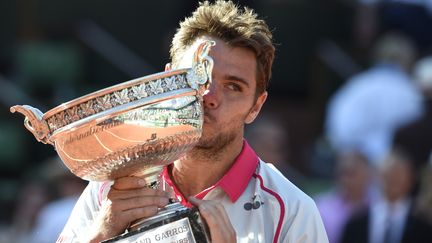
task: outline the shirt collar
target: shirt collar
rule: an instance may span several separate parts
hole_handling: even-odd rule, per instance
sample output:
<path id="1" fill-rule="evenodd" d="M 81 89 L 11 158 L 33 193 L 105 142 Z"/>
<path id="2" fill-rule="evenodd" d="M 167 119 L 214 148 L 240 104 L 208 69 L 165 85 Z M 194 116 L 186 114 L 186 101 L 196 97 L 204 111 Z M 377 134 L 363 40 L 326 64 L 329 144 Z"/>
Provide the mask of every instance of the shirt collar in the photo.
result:
<path id="1" fill-rule="evenodd" d="M 248 184 L 250 179 L 255 171 L 259 161 L 258 157 L 251 147 L 249 145 L 246 140 L 243 140 L 243 146 L 242 150 L 231 167 L 228 171 L 217 183 L 194 196 L 197 198 L 202 199 L 207 193 L 211 191 L 215 188 L 219 187 L 222 188 L 234 204 L 246 188 Z M 169 174 L 168 170 L 168 166 L 166 166 L 162 173 L 163 180 L 172 187 L 176 196 L 180 199 L 182 203 L 187 205 L 189 204 L 187 200 L 180 192 L 176 187 L 172 181 Z"/>

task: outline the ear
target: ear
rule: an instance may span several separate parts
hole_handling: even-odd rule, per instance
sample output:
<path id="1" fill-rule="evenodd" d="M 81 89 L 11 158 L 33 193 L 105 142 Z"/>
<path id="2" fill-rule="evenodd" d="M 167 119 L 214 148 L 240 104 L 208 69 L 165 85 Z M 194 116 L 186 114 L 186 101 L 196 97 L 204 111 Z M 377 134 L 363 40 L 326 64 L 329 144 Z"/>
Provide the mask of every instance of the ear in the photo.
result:
<path id="1" fill-rule="evenodd" d="M 258 115 L 262 107 L 265 102 L 268 95 L 267 91 L 265 91 L 258 97 L 255 103 L 249 112 L 250 113 L 246 116 L 245 123 L 248 124 L 252 123 Z"/>
<path id="2" fill-rule="evenodd" d="M 166 63 L 165 67 L 165 71 L 171 71 L 172 68 L 171 63 Z"/>

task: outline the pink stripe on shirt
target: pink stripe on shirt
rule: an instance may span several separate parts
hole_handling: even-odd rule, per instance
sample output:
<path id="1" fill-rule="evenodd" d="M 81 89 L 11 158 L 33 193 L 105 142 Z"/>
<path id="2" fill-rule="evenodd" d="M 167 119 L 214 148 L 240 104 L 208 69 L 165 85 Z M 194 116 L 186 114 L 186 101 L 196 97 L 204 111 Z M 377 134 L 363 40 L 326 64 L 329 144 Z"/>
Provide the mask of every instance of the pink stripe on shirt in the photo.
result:
<path id="1" fill-rule="evenodd" d="M 281 230 L 282 225 L 285 212 L 285 209 L 283 201 L 280 195 L 274 191 L 264 186 L 264 182 L 262 177 L 259 175 L 254 173 L 253 176 L 253 177 L 258 178 L 260 182 L 260 186 L 263 190 L 267 192 L 276 198 L 280 206 L 281 212 L 280 214 L 278 223 L 274 237 L 273 242 L 274 243 L 278 242 L 279 237 Z"/>

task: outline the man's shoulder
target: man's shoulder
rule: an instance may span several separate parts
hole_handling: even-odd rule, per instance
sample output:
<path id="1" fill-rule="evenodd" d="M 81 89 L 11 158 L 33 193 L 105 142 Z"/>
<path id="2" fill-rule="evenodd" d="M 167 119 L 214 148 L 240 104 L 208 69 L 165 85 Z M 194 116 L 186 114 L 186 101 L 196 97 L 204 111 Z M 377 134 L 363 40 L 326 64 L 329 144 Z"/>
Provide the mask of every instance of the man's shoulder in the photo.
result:
<path id="1" fill-rule="evenodd" d="M 305 204 L 315 204 L 311 197 L 304 192 L 300 189 L 288 179 L 273 165 L 269 163 L 265 163 L 264 161 L 260 161 L 260 166 L 255 175 L 262 185 L 262 187 L 266 188 L 271 191 L 278 194 L 285 203 L 291 205 L 300 203 Z"/>
<path id="2" fill-rule="evenodd" d="M 271 210 L 273 215 L 279 215 L 278 222 L 283 238 L 282 242 L 295 241 L 306 237 L 311 242 L 328 242 L 319 212 L 313 199 L 295 185 L 282 174 L 277 168 L 270 164 L 260 161 L 259 167 L 254 175 L 257 180 L 255 182 L 255 188 L 260 187 L 261 191 L 260 195 L 263 195 L 264 202 L 271 202 L 266 204 L 268 209 Z"/>

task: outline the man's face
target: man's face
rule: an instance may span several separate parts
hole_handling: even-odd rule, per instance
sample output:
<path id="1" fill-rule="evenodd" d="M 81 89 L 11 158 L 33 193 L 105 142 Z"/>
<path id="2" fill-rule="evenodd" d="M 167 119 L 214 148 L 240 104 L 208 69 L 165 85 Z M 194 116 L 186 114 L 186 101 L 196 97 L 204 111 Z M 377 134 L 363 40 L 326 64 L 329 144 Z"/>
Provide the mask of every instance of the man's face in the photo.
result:
<path id="1" fill-rule="evenodd" d="M 384 192 L 388 200 L 392 201 L 400 199 L 408 196 L 410 192 L 413 181 L 412 169 L 410 168 L 409 163 L 412 161 L 406 161 L 402 158 L 398 158 L 397 155 L 391 155 L 387 157 L 381 170 L 381 174 Z"/>
<path id="2" fill-rule="evenodd" d="M 229 46 L 219 39 L 211 38 L 217 42 L 212 48 L 209 54 L 214 59 L 214 65 L 212 75 L 212 82 L 207 93 L 203 96 L 204 102 L 204 115 L 203 134 L 195 150 L 205 150 L 218 151 L 234 141 L 238 141 L 243 139 L 243 132 L 244 124 L 252 122 L 254 120 L 266 98 L 267 93 L 264 93 L 255 100 L 256 83 L 256 58 L 254 52 L 246 48 Z M 194 43 L 200 43 L 207 37 L 202 37 Z M 191 47 L 192 52 L 196 49 L 196 44 Z"/>

